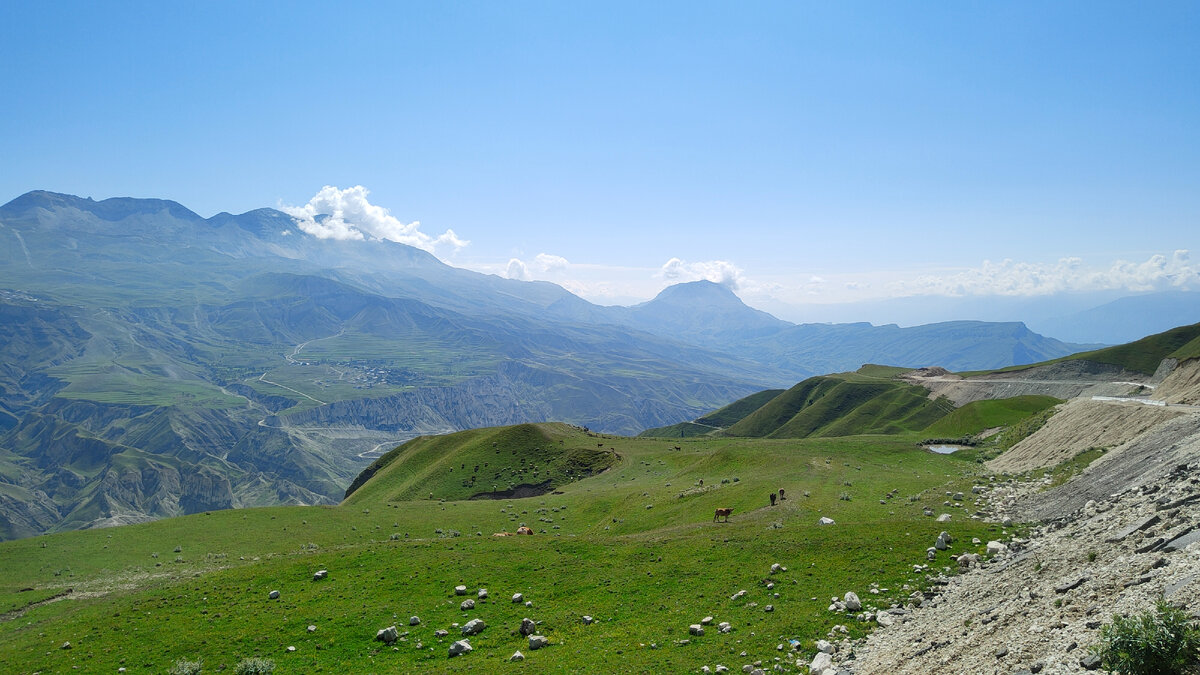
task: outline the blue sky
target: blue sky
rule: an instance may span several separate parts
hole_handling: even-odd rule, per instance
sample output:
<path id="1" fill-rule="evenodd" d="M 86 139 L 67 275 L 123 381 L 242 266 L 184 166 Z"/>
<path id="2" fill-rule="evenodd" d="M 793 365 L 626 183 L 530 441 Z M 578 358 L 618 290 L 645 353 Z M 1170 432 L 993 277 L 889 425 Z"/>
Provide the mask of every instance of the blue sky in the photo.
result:
<path id="1" fill-rule="evenodd" d="M 7 3 L 0 11 L 0 82 L 7 96 L 0 108 L 0 202 L 35 188 L 95 197 L 132 196 L 171 198 L 206 216 L 267 206 L 304 208 L 323 188 L 366 187 L 365 200 L 431 241 L 451 229 L 456 237 L 429 244 L 448 263 L 488 272 L 556 281 L 596 302 L 644 301 L 668 283 L 699 278 L 725 279 L 750 303 L 796 321 L 818 316 L 811 305 L 921 294 L 1041 296 L 1074 291 L 1200 288 L 1200 157 L 1200 4 L 1194 3 L 526 3 L 173 3 Z M 362 191 L 335 193 L 355 202 L 347 213 L 367 213 Z"/>

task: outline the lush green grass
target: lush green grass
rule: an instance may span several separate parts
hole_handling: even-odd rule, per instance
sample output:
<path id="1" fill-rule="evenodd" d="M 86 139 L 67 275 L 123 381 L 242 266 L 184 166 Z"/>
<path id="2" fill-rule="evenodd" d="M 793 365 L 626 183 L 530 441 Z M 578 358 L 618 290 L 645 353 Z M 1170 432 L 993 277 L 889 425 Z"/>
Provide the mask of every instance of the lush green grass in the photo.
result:
<path id="1" fill-rule="evenodd" d="M 851 590 L 878 606 L 901 600 L 926 582 L 911 571 L 941 529 L 949 529 L 960 543 L 999 536 L 958 508 L 950 525 L 920 515 L 925 505 L 940 510 L 942 490 L 967 487 L 979 467 L 972 461 L 920 451 L 912 434 L 798 440 L 702 439 L 671 441 L 590 435 L 567 426 L 525 426 L 463 434 L 425 458 L 433 473 L 423 478 L 414 452 L 438 442 L 429 439 L 382 462 L 378 485 L 366 485 L 341 507 L 297 507 L 223 511 L 106 530 L 70 532 L 0 544 L 7 575 L 0 583 L 0 606 L 9 611 L 0 625 L 0 672 L 115 672 L 117 667 L 164 672 L 177 658 L 202 659 L 212 670 L 255 654 L 275 659 L 280 672 L 517 672 L 680 672 L 723 663 L 731 667 L 779 655 L 775 645 L 799 638 L 809 659 L 813 641 L 839 622 L 860 636 L 864 624 L 826 609 L 829 597 Z M 614 452 L 619 461 L 612 468 L 539 497 L 504 500 L 393 501 L 408 490 L 452 491 L 465 459 L 499 447 L 558 448 Z M 447 660 L 446 648 L 461 635 L 451 626 L 479 616 L 489 624 L 467 656 Z M 525 615 L 536 620 L 553 645 L 533 653 L 514 631 Z M 689 637 L 686 627 L 708 615 L 735 625 L 733 633 Z M 458 584 L 489 589 L 490 597 L 465 613 L 451 590 Z M 393 624 L 410 634 L 392 650 L 372 640 L 377 630 Z M 491 537 L 523 522 L 541 532 L 533 537 Z M 735 508 L 729 523 L 712 523 L 715 507 Z M 790 498 L 771 508 L 766 495 L 782 486 Z M 507 659 L 517 648 L 526 653 L 526 664 L 510 664 Z M 74 590 L 65 600 L 36 604 L 67 588 Z M 534 603 L 531 609 L 509 601 L 517 591 Z M 437 468 L 452 464 L 456 478 L 439 478 Z M 823 514 L 836 519 L 835 527 L 816 526 Z M 311 581 L 317 569 L 329 569 L 328 580 Z M 786 573 L 768 575 L 772 563 L 788 566 Z M 876 596 L 867 592 L 873 582 L 888 590 Z M 749 595 L 735 602 L 729 597 L 744 588 Z M 588 627 L 579 619 L 584 613 L 598 620 Z M 406 626 L 412 614 L 421 617 L 421 626 Z M 447 639 L 433 636 L 441 628 L 453 631 Z M 283 596 L 275 602 L 266 597 L 276 588 Z M 951 564 L 942 552 L 936 565 Z"/>
<path id="2" fill-rule="evenodd" d="M 969 403 L 955 410 L 926 428 L 925 433 L 930 436 L 958 438 L 977 434 L 988 429 L 1011 426 L 1034 414 L 1063 402 L 1062 400 L 1048 396 L 1028 395 L 1004 399 L 984 400 Z"/>
<path id="3" fill-rule="evenodd" d="M 727 427 L 733 425 L 771 400 L 785 391 L 781 389 L 769 389 L 748 396 L 696 420 L 698 424 L 714 427 Z"/>
<path id="4" fill-rule="evenodd" d="M 750 437 L 795 438 L 845 436 L 861 434 L 886 434 L 923 429 L 952 410 L 951 404 L 942 400 L 930 400 L 924 388 L 895 381 L 881 381 L 856 373 L 809 378 L 770 400 L 760 408 L 724 431 L 721 435 Z"/>
<path id="5" fill-rule="evenodd" d="M 1200 336 L 1197 337 L 1188 342 L 1172 353 L 1168 355 L 1181 361 L 1191 359 L 1200 358 Z"/>
<path id="6" fill-rule="evenodd" d="M 717 430 L 716 428 L 692 422 L 683 422 L 672 425 L 648 429 L 638 434 L 639 437 L 648 438 L 691 438 L 708 435 Z"/>

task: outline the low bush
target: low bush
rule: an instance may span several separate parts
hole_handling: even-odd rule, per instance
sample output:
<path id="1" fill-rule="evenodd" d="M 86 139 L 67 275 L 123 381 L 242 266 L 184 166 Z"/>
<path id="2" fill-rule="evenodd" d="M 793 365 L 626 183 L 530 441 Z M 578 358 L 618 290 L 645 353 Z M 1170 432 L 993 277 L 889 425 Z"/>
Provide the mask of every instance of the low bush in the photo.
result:
<path id="1" fill-rule="evenodd" d="M 1104 668 L 1119 671 L 1126 675 L 1168 675 L 1182 673 L 1191 665 L 1198 663 L 1197 651 L 1200 647 L 1200 629 L 1186 612 L 1160 599 L 1154 608 L 1135 616 L 1116 615 L 1111 622 L 1101 627 L 1100 634 L 1101 642 L 1093 651 L 1101 658 Z"/>

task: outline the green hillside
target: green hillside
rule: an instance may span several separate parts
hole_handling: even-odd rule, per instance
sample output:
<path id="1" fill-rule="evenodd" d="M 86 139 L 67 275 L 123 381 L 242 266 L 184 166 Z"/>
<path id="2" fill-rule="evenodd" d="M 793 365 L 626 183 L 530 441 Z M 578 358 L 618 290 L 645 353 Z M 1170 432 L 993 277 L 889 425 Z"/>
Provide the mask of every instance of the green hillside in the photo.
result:
<path id="1" fill-rule="evenodd" d="M 696 423 L 713 427 L 730 427 L 764 405 L 771 400 L 786 391 L 782 389 L 770 389 L 753 394 L 695 420 Z"/>
<path id="2" fill-rule="evenodd" d="M 374 501 L 400 502 L 421 499 L 454 500 L 534 495 L 547 493 L 564 484 L 603 471 L 618 460 L 615 452 L 579 428 L 563 424 L 524 424 L 510 427 L 471 430 L 446 435 L 421 437 L 405 443 L 378 459 L 359 476 L 347 491 L 346 504 Z"/>
<path id="3" fill-rule="evenodd" d="M 672 425 L 648 429 L 637 435 L 641 438 L 692 438 L 709 435 L 718 429 L 693 422 L 682 422 Z"/>
<path id="4" fill-rule="evenodd" d="M 1150 375 L 1155 372 L 1163 359 L 1168 357 L 1177 359 L 1200 358 L 1200 323 L 1178 327 L 1125 344 L 1079 353 L 1056 359 L 1024 366 L 1016 366 L 994 370 L 961 373 L 966 376 L 997 372 L 1011 372 L 1065 361 L 1080 360 L 1117 366 L 1131 371 Z"/>
<path id="5" fill-rule="evenodd" d="M 116 528 L 67 532 L 0 543 L 6 574 L 0 585 L 0 672 L 165 672 L 179 659 L 204 660 L 204 672 L 230 672 L 242 658 L 270 658 L 279 673 L 407 672 L 696 672 L 701 666 L 772 660 L 791 638 L 803 646 L 789 658 L 812 659 L 813 641 L 841 623 L 859 638 L 868 626 L 813 600 L 855 589 L 868 608 L 889 606 L 928 583 L 912 566 L 926 563 L 925 549 L 943 528 L 952 531 L 957 543 L 931 563 L 935 569 L 952 563 L 949 555 L 983 549 L 965 542 L 997 538 L 1000 530 L 941 505 L 944 490 L 966 490 L 980 468 L 969 454 L 941 456 L 914 447 L 916 435 L 786 440 L 710 438 L 673 442 L 604 436 L 561 425 L 523 425 L 418 440 L 395 451 L 341 506 L 285 507 L 215 511 Z M 529 449 L 531 445 L 564 458 L 586 450 L 616 460 L 608 470 L 559 486 L 552 493 L 523 499 L 428 499 L 428 493 L 465 492 L 454 484 L 466 459 Z M 447 658 L 448 645 L 462 636 L 457 628 L 476 617 L 487 624 L 465 657 Z M 516 630 L 524 616 L 533 619 L 551 646 L 534 652 Z M 688 626 L 707 616 L 733 624 L 732 633 L 688 636 Z M 390 647 L 374 641 L 376 632 L 395 624 L 404 638 Z M 950 525 L 921 515 L 926 506 L 954 512 Z M 533 537 L 492 537 L 523 524 L 537 531 Z M 463 610 L 453 588 L 465 585 L 476 608 Z M 728 523 L 711 522 L 716 507 L 734 508 Z M 788 498 L 772 508 L 766 494 L 785 487 Z M 526 654 L 525 664 L 507 661 L 517 649 Z M 423 492 L 414 501 L 396 501 L 414 490 Z M 822 515 L 836 520 L 836 526 L 816 525 Z M 328 570 L 328 579 L 313 580 L 317 570 Z M 532 606 L 510 601 L 519 592 Z M 438 477 L 452 463 L 455 477 Z M 539 468 L 553 462 L 535 453 Z M 788 570 L 769 574 L 776 562 Z"/>
<path id="6" fill-rule="evenodd" d="M 1034 414 L 1063 402 L 1062 400 L 1048 396 L 1027 395 L 1004 399 L 982 400 L 969 403 L 942 417 L 924 430 L 929 436 L 956 438 L 977 434 L 991 428 L 1010 426 Z"/>
<path id="7" fill-rule="evenodd" d="M 724 431 L 721 435 L 746 437 L 795 438 L 844 436 L 862 434 L 890 434 L 923 429 L 953 409 L 947 401 L 929 399 L 927 389 L 896 381 L 880 380 L 856 372 L 807 379 L 772 399 L 760 408 Z"/>

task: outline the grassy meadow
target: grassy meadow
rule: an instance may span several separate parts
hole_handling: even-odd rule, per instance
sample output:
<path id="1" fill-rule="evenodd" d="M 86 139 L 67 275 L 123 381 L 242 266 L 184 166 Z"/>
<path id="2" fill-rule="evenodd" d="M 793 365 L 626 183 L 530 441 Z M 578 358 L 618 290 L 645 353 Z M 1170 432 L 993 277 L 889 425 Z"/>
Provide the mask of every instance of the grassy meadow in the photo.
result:
<path id="1" fill-rule="evenodd" d="M 279 673 L 412 672 L 677 672 L 779 658 L 794 672 L 796 657 L 812 658 L 814 641 L 839 623 L 860 636 L 867 626 L 827 608 L 832 596 L 854 590 L 867 605 L 887 606 L 926 586 L 914 567 L 943 528 L 956 536 L 952 551 L 939 553 L 934 569 L 950 565 L 949 554 L 983 549 L 968 542 L 1002 536 L 999 527 L 970 519 L 970 486 L 979 480 L 972 452 L 937 455 L 919 448 L 913 435 L 782 440 L 713 438 L 674 440 L 602 436 L 564 425 L 524 425 L 507 429 L 466 432 L 437 440 L 437 452 L 421 451 L 432 442 L 421 438 L 380 462 L 375 476 L 338 507 L 281 507 L 213 512 L 112 529 L 71 532 L 0 543 L 6 573 L 0 583 L 0 672 L 166 672 L 178 659 L 203 659 L 206 672 L 216 672 L 252 655 L 274 659 Z M 466 473 L 485 462 L 514 481 L 534 482 L 554 472 L 555 492 L 521 499 L 466 499 L 477 487 L 465 484 Z M 488 627 L 470 640 L 474 652 L 450 660 L 446 650 L 471 618 L 482 618 Z M 524 616 L 535 620 L 551 646 L 533 652 L 516 630 Z M 614 462 L 607 470 L 578 480 L 580 456 L 596 463 L 603 454 Z M 552 448 L 561 461 L 543 460 L 537 480 L 517 467 Z M 377 630 L 396 624 L 404 638 L 391 647 L 373 640 Z M 453 588 L 467 585 L 476 609 L 463 611 Z M 523 524 L 535 529 L 535 537 L 492 537 Z M 947 491 L 966 491 L 964 508 L 944 507 Z M 948 524 L 921 515 L 925 506 L 954 515 Z M 703 636 L 688 636 L 688 625 L 715 617 Z M 734 507 L 729 523 L 712 523 L 716 507 Z M 781 487 L 788 498 L 772 508 L 767 495 Z M 517 649 L 527 656 L 522 664 L 507 661 Z M 730 634 L 716 632 L 721 620 L 734 625 Z M 822 515 L 836 520 L 836 526 L 817 526 Z M 801 654 L 790 653 L 790 639 L 800 640 Z M 519 592 L 533 607 L 510 601 Z M 328 569 L 328 579 L 312 580 L 319 569 Z M 788 571 L 770 575 L 774 562 Z"/>

